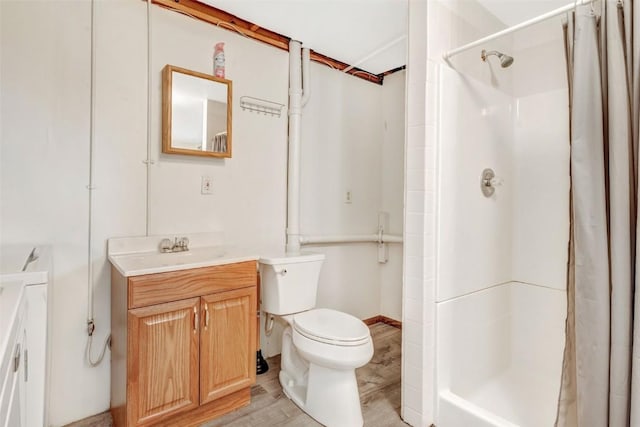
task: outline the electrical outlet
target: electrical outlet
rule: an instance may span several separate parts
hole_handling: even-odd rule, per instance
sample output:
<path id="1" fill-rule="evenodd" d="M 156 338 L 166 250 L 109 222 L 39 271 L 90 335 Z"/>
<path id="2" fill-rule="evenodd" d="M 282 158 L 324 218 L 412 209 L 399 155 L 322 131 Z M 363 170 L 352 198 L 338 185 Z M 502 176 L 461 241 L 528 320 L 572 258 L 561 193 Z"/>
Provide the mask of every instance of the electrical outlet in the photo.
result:
<path id="1" fill-rule="evenodd" d="M 202 176 L 201 181 L 201 194 L 204 195 L 209 195 L 213 194 L 212 180 L 211 177 L 207 176 Z"/>
<path id="2" fill-rule="evenodd" d="M 347 190 L 344 195 L 344 203 L 347 204 L 351 204 L 352 202 L 352 192 L 349 190 Z"/>

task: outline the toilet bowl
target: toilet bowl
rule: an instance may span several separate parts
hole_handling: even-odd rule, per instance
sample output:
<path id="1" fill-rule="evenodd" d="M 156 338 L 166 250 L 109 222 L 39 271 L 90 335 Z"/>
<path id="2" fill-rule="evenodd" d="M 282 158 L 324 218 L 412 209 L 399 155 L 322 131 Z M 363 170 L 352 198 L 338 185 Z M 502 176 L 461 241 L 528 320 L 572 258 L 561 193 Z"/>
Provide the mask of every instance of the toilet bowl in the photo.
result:
<path id="1" fill-rule="evenodd" d="M 362 426 L 363 422 L 355 370 L 369 362 L 373 355 L 372 340 L 367 327 L 361 320 L 342 312 L 326 309 L 314 309 L 309 311 L 285 317 L 289 324 L 284 333 L 283 341 L 281 371 L 279 377 L 284 393 L 302 409 L 319 422 L 329 427 L 340 426 Z M 329 324 L 318 324 L 309 321 L 310 318 L 316 320 L 320 318 L 329 320 Z M 349 336 L 344 330 L 357 331 Z M 342 321 L 345 328 L 341 328 L 338 321 Z"/>
<path id="2" fill-rule="evenodd" d="M 300 354 L 308 361 L 333 369 L 354 369 L 360 367 L 369 362 L 373 354 L 372 341 L 368 327 L 360 320 L 343 312 L 327 309 L 314 309 L 293 316 L 293 343 Z"/>
<path id="3" fill-rule="evenodd" d="M 261 258 L 260 263 L 262 290 L 263 311 L 281 317 L 288 325 L 283 333 L 281 359 L 280 383 L 286 396 L 308 414 L 322 424 L 329 427 L 358 427 L 363 425 L 363 421 L 355 370 L 369 362 L 373 355 L 373 345 L 368 327 L 359 319 L 346 313 L 326 308 L 315 308 L 317 284 L 321 264 L 324 259 L 322 254 L 303 253 L 298 255 L 275 258 Z"/>

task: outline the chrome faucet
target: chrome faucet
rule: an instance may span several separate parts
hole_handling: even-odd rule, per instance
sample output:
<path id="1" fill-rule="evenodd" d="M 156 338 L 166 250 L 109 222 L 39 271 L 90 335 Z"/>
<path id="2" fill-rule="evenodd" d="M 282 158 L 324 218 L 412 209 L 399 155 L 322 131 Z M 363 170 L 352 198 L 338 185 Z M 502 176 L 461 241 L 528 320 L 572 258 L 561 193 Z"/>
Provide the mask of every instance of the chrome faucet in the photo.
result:
<path id="1" fill-rule="evenodd" d="M 169 238 L 162 239 L 159 245 L 159 251 L 165 253 L 176 252 L 189 251 L 189 240 L 187 237 L 183 237 L 179 238 L 175 237 L 173 243 Z"/>

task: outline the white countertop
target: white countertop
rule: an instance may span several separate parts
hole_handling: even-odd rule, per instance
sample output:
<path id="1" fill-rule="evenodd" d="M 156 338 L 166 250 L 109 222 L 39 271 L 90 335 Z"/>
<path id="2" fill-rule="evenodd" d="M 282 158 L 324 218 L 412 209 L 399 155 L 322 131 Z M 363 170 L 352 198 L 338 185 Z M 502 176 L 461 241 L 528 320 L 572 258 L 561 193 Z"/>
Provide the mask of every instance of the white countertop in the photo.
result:
<path id="1" fill-rule="evenodd" d="M 166 237 L 172 240 L 174 236 L 156 236 L 129 238 L 109 239 L 108 258 L 112 265 L 125 277 L 167 272 L 220 265 L 249 261 L 256 261 L 260 258 L 255 251 L 225 245 L 221 244 L 220 233 L 203 233 L 195 235 L 184 235 L 190 239 L 190 251 L 166 253 L 158 252 L 159 241 Z"/>
<path id="2" fill-rule="evenodd" d="M 135 276 L 205 267 L 248 261 L 257 261 L 259 256 L 240 249 L 221 246 L 191 248 L 189 251 L 171 253 L 145 252 L 122 255 L 109 256 L 109 260 L 116 269 L 125 277 Z"/>

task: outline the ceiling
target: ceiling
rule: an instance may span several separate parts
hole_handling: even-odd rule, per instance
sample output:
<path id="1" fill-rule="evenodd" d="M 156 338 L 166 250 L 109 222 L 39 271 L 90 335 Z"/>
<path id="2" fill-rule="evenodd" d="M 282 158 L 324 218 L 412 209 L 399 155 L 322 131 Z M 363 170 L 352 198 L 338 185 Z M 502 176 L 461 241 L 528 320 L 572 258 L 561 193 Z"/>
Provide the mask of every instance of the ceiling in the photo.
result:
<path id="1" fill-rule="evenodd" d="M 408 24 L 408 2 L 404 0 L 200 0 L 203 2 L 290 38 L 301 41 L 305 47 L 332 58 L 376 74 L 384 72 L 406 64 L 406 36 Z M 372 57 L 364 61 L 371 53 L 377 53 Z"/>
<path id="2" fill-rule="evenodd" d="M 574 2 L 570 0 L 477 0 L 480 4 L 507 26 L 511 26 L 515 25 L 542 14 Z"/>
<path id="3" fill-rule="evenodd" d="M 378 74 L 406 65 L 408 14 L 408 0 L 199 0 L 210 5 L 280 34 L 302 42 L 304 46 L 322 54 L 373 73 Z M 507 26 L 513 25 L 567 4 L 572 0 L 476 0 Z"/>

